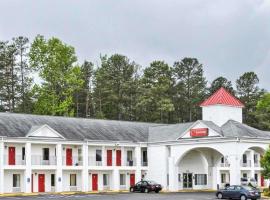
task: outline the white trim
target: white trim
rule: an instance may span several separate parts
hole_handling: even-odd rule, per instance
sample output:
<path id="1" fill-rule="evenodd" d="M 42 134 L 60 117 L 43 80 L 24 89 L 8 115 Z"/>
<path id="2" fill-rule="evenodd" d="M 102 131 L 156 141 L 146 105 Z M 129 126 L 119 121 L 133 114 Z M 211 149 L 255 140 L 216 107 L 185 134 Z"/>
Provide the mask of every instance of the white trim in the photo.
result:
<path id="1" fill-rule="evenodd" d="M 62 135 L 48 125 L 46 124 L 43 125 L 34 131 L 33 132 L 29 132 L 25 137 L 29 137 L 42 138 L 51 139 L 60 138 L 65 139 Z M 43 128 L 47 128 L 48 129 L 58 136 L 59 137 L 40 137 L 42 136 L 35 137 L 34 134 L 36 133 L 41 129 Z"/>

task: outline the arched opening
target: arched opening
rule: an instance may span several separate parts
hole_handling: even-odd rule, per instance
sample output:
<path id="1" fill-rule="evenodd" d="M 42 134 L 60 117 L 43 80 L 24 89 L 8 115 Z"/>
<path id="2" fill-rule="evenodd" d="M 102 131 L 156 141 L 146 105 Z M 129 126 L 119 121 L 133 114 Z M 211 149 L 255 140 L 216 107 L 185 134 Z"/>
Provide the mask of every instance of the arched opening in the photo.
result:
<path id="1" fill-rule="evenodd" d="M 195 148 L 189 150 L 182 155 L 178 160 L 176 164 L 177 168 L 178 176 L 178 189 L 215 189 L 217 185 L 217 168 L 219 165 L 222 157 L 224 157 L 222 153 L 215 149 L 207 147 L 201 147 Z"/>
<path id="2" fill-rule="evenodd" d="M 266 185 L 263 177 L 261 174 L 262 168 L 261 170 L 260 161 L 265 152 L 265 149 L 261 147 L 257 146 L 252 146 L 248 148 L 243 150 L 241 156 L 240 162 L 241 176 L 241 184 L 250 184 L 255 185 L 259 187 L 263 187 Z"/>

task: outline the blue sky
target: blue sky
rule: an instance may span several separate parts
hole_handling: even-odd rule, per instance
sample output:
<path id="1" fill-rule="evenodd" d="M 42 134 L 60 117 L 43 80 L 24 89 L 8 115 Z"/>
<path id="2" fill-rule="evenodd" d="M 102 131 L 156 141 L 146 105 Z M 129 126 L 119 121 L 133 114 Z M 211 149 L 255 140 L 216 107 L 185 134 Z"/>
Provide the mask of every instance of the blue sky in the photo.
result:
<path id="1" fill-rule="evenodd" d="M 17 0 L 1 0 L 0 25 L 0 40 L 8 40 L 15 36 L 23 35 L 33 39 L 38 33 L 48 37 L 54 36 L 75 47 L 80 63 L 85 59 L 98 63 L 100 54 L 122 53 L 143 66 L 147 66 L 151 61 L 161 59 L 166 61 L 170 64 L 184 57 L 197 57 L 204 66 L 206 78 L 210 81 L 219 76 L 225 76 L 233 82 L 245 71 L 254 71 L 260 76 L 260 86 L 270 90 L 270 0 L 264 0 L 146 0 L 79 0 L 73 1 L 69 0 L 45 1 L 29 0 L 25 1 Z"/>

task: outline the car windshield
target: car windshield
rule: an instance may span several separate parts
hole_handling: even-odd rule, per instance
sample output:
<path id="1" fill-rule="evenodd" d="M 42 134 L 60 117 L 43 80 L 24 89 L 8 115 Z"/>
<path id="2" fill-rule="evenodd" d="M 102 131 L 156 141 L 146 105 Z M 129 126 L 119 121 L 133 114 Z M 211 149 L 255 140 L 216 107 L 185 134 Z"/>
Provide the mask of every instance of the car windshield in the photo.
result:
<path id="1" fill-rule="evenodd" d="M 253 190 L 253 188 L 249 186 L 242 186 L 244 189 L 249 190 Z"/>
<path id="2" fill-rule="evenodd" d="M 150 184 L 158 184 L 154 181 L 146 181 Z"/>

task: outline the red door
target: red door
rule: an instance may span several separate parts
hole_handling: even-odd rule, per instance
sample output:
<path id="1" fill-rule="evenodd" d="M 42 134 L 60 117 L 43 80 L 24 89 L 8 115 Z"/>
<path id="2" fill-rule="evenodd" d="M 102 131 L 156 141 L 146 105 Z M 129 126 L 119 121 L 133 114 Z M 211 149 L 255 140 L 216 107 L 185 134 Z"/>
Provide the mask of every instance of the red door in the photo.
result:
<path id="1" fill-rule="evenodd" d="M 134 186 L 135 184 L 135 174 L 130 174 L 130 186 Z"/>
<path id="2" fill-rule="evenodd" d="M 9 147 L 9 154 L 8 161 L 9 165 L 15 165 L 15 147 Z"/>
<path id="3" fill-rule="evenodd" d="M 66 150 L 66 165 L 68 166 L 72 166 L 72 149 L 68 148 Z"/>
<path id="4" fill-rule="evenodd" d="M 92 189 L 93 191 L 97 191 L 98 189 L 98 175 L 96 174 L 92 174 Z"/>
<path id="5" fill-rule="evenodd" d="M 116 150 L 116 166 L 121 166 L 121 150 Z"/>
<path id="6" fill-rule="evenodd" d="M 261 174 L 261 187 L 264 187 L 264 178 Z"/>
<path id="7" fill-rule="evenodd" d="M 112 166 L 112 150 L 107 150 L 107 166 Z"/>
<path id="8" fill-rule="evenodd" d="M 39 174 L 38 177 L 38 192 L 45 192 L 45 175 L 43 174 Z"/>

